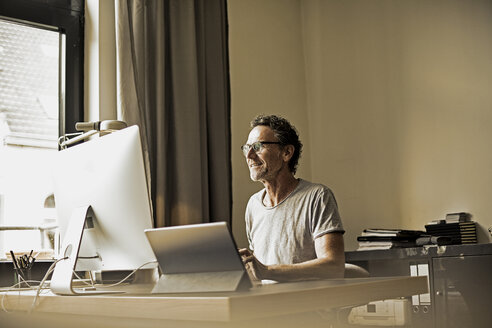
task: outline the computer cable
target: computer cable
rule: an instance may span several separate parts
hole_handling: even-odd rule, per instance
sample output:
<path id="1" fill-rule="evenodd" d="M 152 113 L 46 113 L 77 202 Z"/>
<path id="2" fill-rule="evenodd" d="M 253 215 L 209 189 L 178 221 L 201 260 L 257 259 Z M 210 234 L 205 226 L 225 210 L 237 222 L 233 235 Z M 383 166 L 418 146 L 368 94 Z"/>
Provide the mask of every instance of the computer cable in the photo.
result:
<path id="1" fill-rule="evenodd" d="M 134 270 L 129 274 L 121 280 L 113 284 L 106 285 L 102 284 L 96 284 L 92 275 L 92 272 L 89 272 L 89 278 L 91 282 L 92 283 L 89 283 L 85 281 L 86 279 L 81 278 L 75 271 L 73 271 L 73 275 L 80 280 L 80 282 L 92 287 L 102 288 L 113 287 L 121 284 L 131 277 L 134 274 L 139 270 L 146 265 L 153 263 L 157 263 L 157 261 L 153 260 L 155 261 L 150 261 L 143 264 L 141 266 Z"/>
<path id="2" fill-rule="evenodd" d="M 49 275 L 53 272 L 56 265 L 60 261 L 68 259 L 70 257 L 65 257 L 58 259 L 50 266 L 42 280 L 37 289 L 36 294 L 33 301 L 28 313 L 31 313 L 34 308 L 35 308 L 37 300 L 40 294 L 41 290 Z"/>
<path id="3" fill-rule="evenodd" d="M 33 290 L 38 287 L 36 286 L 31 286 L 30 283 L 40 283 L 40 281 L 34 280 L 22 280 L 9 287 L 5 288 L 0 288 L 0 292 L 3 292 L 2 298 L 0 303 L 3 312 L 9 312 L 6 308 L 4 303 L 7 295 L 7 292 L 13 292 L 18 291 L 18 292 L 22 291 Z M 27 284 L 28 287 L 19 287 L 23 284 Z"/>
<path id="4" fill-rule="evenodd" d="M 89 282 L 91 283 L 84 281 L 88 279 L 81 278 L 76 272 L 77 271 L 73 271 L 73 275 L 75 275 L 77 279 L 78 279 L 84 284 L 89 286 L 94 287 L 94 282 L 92 278 L 92 276 L 90 273 L 90 281 L 92 282 Z"/>
<path id="5" fill-rule="evenodd" d="M 35 290 L 36 290 L 36 293 L 28 313 L 30 313 L 35 309 L 37 301 L 41 292 L 45 288 L 44 286 L 49 275 L 53 272 L 56 265 L 60 261 L 68 259 L 68 257 L 64 257 L 57 260 L 50 266 L 42 280 L 40 282 L 32 280 L 26 281 L 23 280 L 7 289 L 2 291 L 8 292 L 11 291 Z M 84 281 L 75 272 L 73 272 L 75 276 L 86 284 L 94 287 L 97 285 L 98 288 L 107 288 L 116 286 L 121 284 L 128 279 L 139 270 L 145 266 L 152 263 L 158 263 L 155 259 L 154 261 L 150 261 L 143 264 L 129 274 L 124 278 L 118 282 L 113 284 L 107 285 L 102 285 L 94 283 L 91 276 L 92 283 L 88 283 Z M 35 287 L 28 284 L 29 288 L 16 288 L 16 286 L 27 282 L 39 282 L 39 285 Z M 7 295 L 5 292 L 2 297 L 1 304 L 2 310 L 5 312 L 9 312 L 6 308 L 4 302 Z"/>
<path id="6" fill-rule="evenodd" d="M 97 284 L 93 285 L 98 287 L 96 288 L 107 288 L 116 286 L 121 284 L 131 277 L 134 274 L 139 270 L 145 266 L 152 263 L 157 263 L 156 259 L 152 261 L 150 261 L 143 264 L 136 269 L 134 270 L 124 278 L 118 282 L 113 284 L 105 285 L 99 284 Z M 92 281 L 92 276 L 91 279 Z"/>

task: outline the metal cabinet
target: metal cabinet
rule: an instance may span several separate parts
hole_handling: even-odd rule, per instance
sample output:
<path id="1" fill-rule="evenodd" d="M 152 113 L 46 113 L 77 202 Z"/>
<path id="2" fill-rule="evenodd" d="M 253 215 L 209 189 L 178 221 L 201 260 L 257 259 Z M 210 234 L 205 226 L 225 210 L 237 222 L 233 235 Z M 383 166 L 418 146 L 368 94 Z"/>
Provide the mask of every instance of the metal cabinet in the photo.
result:
<path id="1" fill-rule="evenodd" d="M 474 256 L 462 256 L 440 257 L 433 258 L 433 274 L 434 296 L 435 318 L 436 327 L 440 328 L 487 327 L 492 327 L 492 255 L 478 255 Z"/>
<path id="2" fill-rule="evenodd" d="M 492 244 L 477 244 L 475 245 L 459 245 L 436 247 L 438 246 L 370 251 L 362 251 L 346 252 L 346 261 L 363 267 L 373 276 L 427 275 L 429 279 L 430 294 L 411 297 L 412 312 L 411 319 L 411 327 L 451 328 L 456 327 L 492 327 Z"/>

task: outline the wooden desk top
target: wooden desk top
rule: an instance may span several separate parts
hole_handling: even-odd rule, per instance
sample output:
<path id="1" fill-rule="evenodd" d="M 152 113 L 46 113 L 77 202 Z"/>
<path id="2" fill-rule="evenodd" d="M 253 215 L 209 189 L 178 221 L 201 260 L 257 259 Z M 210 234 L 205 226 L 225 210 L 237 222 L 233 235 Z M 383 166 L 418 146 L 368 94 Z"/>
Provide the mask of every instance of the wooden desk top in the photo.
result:
<path id="1" fill-rule="evenodd" d="M 152 285 L 126 286 L 126 294 L 87 295 L 81 296 L 58 296 L 46 291 L 40 296 L 33 313 L 68 314 L 75 315 L 143 319 L 200 321 L 205 322 L 233 322 L 321 310 L 364 304 L 373 301 L 414 295 L 428 292 L 427 277 L 393 277 L 383 278 L 342 279 L 265 285 L 248 291 L 227 293 L 175 294 L 149 294 Z M 29 291 L 0 293 L 3 307 L 9 311 L 29 311 L 35 292 Z"/>

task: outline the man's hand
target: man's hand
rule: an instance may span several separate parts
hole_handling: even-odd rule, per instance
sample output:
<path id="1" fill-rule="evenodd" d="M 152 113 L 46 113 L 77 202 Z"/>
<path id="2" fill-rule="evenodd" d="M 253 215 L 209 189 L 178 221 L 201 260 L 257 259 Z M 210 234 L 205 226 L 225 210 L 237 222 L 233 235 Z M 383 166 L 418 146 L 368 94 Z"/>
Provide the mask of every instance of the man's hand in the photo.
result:
<path id="1" fill-rule="evenodd" d="M 261 263 L 254 255 L 249 249 L 243 248 L 244 249 L 239 249 L 239 253 L 246 268 L 250 276 L 259 281 L 266 278 L 264 278 L 267 271 L 268 267 Z"/>
<path id="2" fill-rule="evenodd" d="M 323 235 L 315 239 L 315 247 L 317 258 L 304 262 L 292 264 L 264 265 L 247 249 L 240 249 L 239 252 L 248 271 L 255 277 L 260 280 L 272 280 L 280 282 L 295 281 L 318 279 L 343 278 L 344 274 L 344 265 L 345 261 L 343 237 L 341 233 L 335 232 Z"/>

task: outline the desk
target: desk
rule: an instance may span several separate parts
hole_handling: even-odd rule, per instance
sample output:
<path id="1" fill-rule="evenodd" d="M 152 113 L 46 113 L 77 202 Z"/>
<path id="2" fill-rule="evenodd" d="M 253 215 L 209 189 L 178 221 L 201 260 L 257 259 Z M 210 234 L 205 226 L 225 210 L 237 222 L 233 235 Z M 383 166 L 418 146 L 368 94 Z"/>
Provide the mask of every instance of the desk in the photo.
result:
<path id="1" fill-rule="evenodd" d="M 295 317 L 301 317 L 306 313 L 362 304 L 377 300 L 408 296 L 428 292 L 427 277 L 388 277 L 384 278 L 342 279 L 266 285 L 249 291 L 229 293 L 175 294 L 148 294 L 152 286 L 148 285 L 129 286 L 126 294 L 115 295 L 73 296 L 42 295 L 34 312 L 41 318 L 37 325 L 45 318 L 42 314 L 59 314 L 63 317 L 69 314 L 80 319 L 81 327 L 87 324 L 88 317 L 100 319 L 98 326 L 112 327 L 118 322 L 117 327 L 123 327 L 135 325 L 149 327 L 163 326 L 163 323 L 171 323 L 165 326 L 206 327 L 248 327 L 264 325 L 270 327 L 278 325 L 287 326 L 297 326 Z M 8 292 L 4 302 L 5 308 L 10 311 L 26 311 L 30 308 L 34 295 L 32 291 Z M 70 328 L 79 327 L 71 319 Z M 302 321 L 306 325 L 305 316 Z"/>

